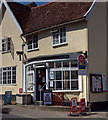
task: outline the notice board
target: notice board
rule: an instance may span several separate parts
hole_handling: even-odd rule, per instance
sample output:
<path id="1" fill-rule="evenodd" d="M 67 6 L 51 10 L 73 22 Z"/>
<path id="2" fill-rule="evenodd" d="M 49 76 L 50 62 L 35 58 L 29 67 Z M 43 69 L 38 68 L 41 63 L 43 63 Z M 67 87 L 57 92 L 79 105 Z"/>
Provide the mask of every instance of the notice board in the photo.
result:
<path id="1" fill-rule="evenodd" d="M 103 88 L 102 79 L 102 74 L 90 74 L 90 84 L 91 92 L 96 93 L 98 93 L 103 92 Z"/>

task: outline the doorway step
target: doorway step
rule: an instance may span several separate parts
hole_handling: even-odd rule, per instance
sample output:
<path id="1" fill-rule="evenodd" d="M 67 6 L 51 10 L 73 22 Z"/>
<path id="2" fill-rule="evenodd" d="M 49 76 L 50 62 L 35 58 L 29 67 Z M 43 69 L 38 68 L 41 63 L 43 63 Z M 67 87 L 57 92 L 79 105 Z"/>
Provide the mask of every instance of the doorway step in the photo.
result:
<path id="1" fill-rule="evenodd" d="M 35 101 L 35 105 L 41 105 L 39 104 L 43 105 L 43 101 Z"/>

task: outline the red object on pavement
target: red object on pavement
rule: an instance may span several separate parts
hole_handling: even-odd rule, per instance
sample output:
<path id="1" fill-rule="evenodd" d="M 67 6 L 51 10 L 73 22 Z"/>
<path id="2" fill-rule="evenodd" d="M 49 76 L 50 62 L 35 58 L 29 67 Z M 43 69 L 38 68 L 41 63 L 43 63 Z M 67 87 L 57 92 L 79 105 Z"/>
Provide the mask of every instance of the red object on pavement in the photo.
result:
<path id="1" fill-rule="evenodd" d="M 80 98 L 80 103 L 79 110 L 79 114 L 82 113 L 86 112 L 85 99 L 86 98 L 82 98 L 81 100 Z"/>
<path id="2" fill-rule="evenodd" d="M 85 61 L 85 59 L 84 55 L 79 55 L 78 57 L 78 61 L 82 63 L 86 62 Z"/>
<path id="3" fill-rule="evenodd" d="M 21 88 L 19 88 L 19 93 L 22 93 L 23 91 L 23 89 Z"/>
<path id="4" fill-rule="evenodd" d="M 77 99 L 78 98 L 74 97 L 72 99 L 71 97 L 70 104 L 70 114 L 69 114 L 71 117 L 71 109 L 73 114 L 76 113 L 77 113 Z"/>

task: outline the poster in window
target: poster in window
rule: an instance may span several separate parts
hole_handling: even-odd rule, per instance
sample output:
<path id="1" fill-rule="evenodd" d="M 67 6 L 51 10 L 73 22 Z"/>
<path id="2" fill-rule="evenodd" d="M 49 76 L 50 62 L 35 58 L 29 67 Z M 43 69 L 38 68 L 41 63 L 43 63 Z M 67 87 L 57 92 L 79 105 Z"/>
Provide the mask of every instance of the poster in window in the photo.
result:
<path id="1" fill-rule="evenodd" d="M 91 92 L 96 93 L 98 93 L 103 92 L 103 88 L 102 79 L 102 75 L 100 74 L 90 74 L 90 84 Z"/>
<path id="2" fill-rule="evenodd" d="M 52 79 L 50 82 L 50 88 L 53 88 L 54 86 Z"/>
<path id="3" fill-rule="evenodd" d="M 54 79 L 54 71 L 50 71 L 49 74 L 49 79 Z"/>

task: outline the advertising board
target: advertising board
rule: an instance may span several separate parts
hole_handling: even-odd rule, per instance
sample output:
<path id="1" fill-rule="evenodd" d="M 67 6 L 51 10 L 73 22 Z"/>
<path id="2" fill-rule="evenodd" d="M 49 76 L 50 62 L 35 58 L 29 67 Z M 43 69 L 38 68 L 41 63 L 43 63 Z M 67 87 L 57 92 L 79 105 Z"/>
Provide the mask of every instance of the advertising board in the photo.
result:
<path id="1" fill-rule="evenodd" d="M 13 91 L 5 91 L 5 92 L 4 104 L 11 104 L 12 92 Z"/>
<path id="2" fill-rule="evenodd" d="M 52 103 L 52 91 L 50 90 L 46 90 L 45 92 L 44 90 L 43 97 L 43 101 L 44 105 L 51 105 Z"/>

